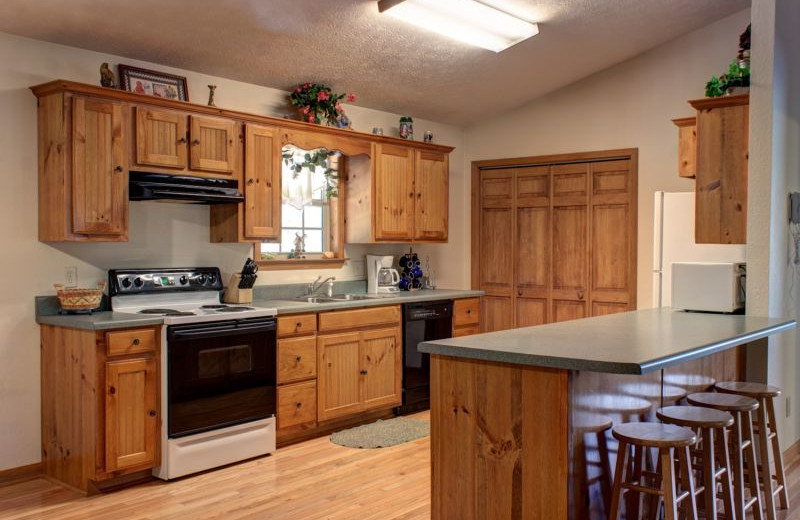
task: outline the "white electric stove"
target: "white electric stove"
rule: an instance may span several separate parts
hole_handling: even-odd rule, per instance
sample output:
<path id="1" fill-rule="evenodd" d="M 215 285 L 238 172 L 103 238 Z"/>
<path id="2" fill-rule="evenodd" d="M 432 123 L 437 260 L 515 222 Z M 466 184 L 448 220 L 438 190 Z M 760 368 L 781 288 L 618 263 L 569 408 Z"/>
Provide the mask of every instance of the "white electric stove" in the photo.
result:
<path id="1" fill-rule="evenodd" d="M 276 309 L 220 303 L 221 276 L 218 268 L 121 269 L 109 271 L 109 292 L 112 311 L 163 316 L 161 341 L 161 462 L 153 474 L 161 479 L 171 479 L 275 451 L 276 375 Z"/>

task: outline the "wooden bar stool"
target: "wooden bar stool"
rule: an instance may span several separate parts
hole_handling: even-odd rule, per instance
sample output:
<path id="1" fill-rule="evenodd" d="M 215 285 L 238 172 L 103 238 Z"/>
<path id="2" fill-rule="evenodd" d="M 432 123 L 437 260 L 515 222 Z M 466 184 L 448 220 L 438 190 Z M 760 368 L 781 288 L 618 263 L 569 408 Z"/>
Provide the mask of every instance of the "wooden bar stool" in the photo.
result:
<path id="1" fill-rule="evenodd" d="M 733 503 L 732 482 L 728 446 L 728 428 L 734 424 L 733 416 L 727 412 L 710 408 L 687 406 L 669 406 L 657 410 L 656 415 L 662 422 L 691 428 L 698 433 L 698 443 L 702 446 L 698 454 L 701 460 L 699 484 L 696 491 L 704 496 L 705 519 L 717 519 L 717 485 L 721 485 L 721 493 L 726 519 L 736 519 L 735 508 Z"/>
<path id="2" fill-rule="evenodd" d="M 589 498 L 588 491 L 593 484 L 599 484 L 604 507 L 608 509 L 611 497 L 611 486 L 612 480 L 609 451 L 607 442 L 606 433 L 613 425 L 612 419 L 604 415 L 587 412 L 576 412 L 574 420 L 574 427 L 576 432 L 583 437 L 584 450 L 578 454 L 579 459 L 578 464 L 583 470 L 583 482 L 585 486 L 587 502 Z M 587 436 L 595 438 L 598 456 L 598 461 L 589 456 L 591 448 L 586 441 Z M 590 471 L 593 467 L 596 474 L 592 476 Z"/>
<path id="3" fill-rule="evenodd" d="M 744 396 L 757 400 L 759 404 L 756 420 L 756 424 L 760 459 L 760 472 L 761 484 L 764 489 L 764 501 L 768 519 L 772 520 L 776 519 L 776 512 L 775 495 L 779 497 L 780 509 L 788 509 L 789 504 L 784 467 L 775 418 L 774 403 L 774 398 L 780 395 L 781 390 L 776 387 L 760 383 L 742 382 L 719 382 L 714 386 L 719 392 Z M 771 472 L 770 455 L 770 448 L 775 467 L 775 474 Z"/>
<path id="4" fill-rule="evenodd" d="M 754 520 L 762 520 L 761 502 L 759 491 L 758 473 L 753 435 L 751 413 L 759 408 L 758 401 L 748 397 L 730 394 L 706 392 L 687 395 L 687 401 L 693 405 L 729 412 L 734 418 L 730 448 L 734 490 L 734 500 L 737 518 L 745 520 L 746 510 L 751 509 Z M 745 483 L 748 487 L 750 492 L 750 498 L 745 501 Z"/>
<path id="5" fill-rule="evenodd" d="M 628 492 L 638 493 L 638 498 L 632 510 L 626 510 L 626 518 L 630 520 L 638 518 L 642 494 L 654 495 L 663 497 L 665 509 L 665 520 L 678 520 L 678 508 L 680 504 L 687 517 L 697 520 L 696 493 L 691 465 L 690 447 L 696 443 L 696 437 L 693 431 L 687 428 L 669 424 L 653 423 L 627 423 L 614 426 L 611 433 L 619 442 L 619 446 L 611 504 L 609 510 L 609 520 L 618 519 L 621 496 Z M 659 453 L 660 473 L 654 480 L 659 482 L 659 486 L 649 485 L 644 480 L 650 476 L 643 469 L 644 451 L 649 448 L 657 448 Z M 679 462 L 679 476 L 676 476 L 675 462 L 676 456 Z M 634 451 L 632 467 L 629 463 L 632 447 Z"/>

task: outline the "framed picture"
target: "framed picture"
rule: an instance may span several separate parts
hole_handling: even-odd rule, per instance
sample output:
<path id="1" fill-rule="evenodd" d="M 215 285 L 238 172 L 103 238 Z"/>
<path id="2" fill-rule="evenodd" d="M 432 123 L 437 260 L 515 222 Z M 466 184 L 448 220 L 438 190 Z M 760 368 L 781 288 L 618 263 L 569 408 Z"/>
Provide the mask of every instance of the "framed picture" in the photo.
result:
<path id="1" fill-rule="evenodd" d="M 119 64 L 118 69 L 120 80 L 120 88 L 131 92 L 169 99 L 185 101 L 189 101 L 188 94 L 187 82 L 185 77 Z"/>

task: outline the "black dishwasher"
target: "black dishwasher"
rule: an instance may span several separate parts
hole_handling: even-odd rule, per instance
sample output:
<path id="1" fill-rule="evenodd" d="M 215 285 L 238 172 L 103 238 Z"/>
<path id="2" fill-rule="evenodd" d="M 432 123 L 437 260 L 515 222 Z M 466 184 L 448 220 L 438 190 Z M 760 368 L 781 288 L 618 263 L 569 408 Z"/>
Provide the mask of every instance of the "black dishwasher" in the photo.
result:
<path id="1" fill-rule="evenodd" d="M 402 405 L 396 409 L 397 414 L 406 414 L 411 413 L 429 408 L 430 390 L 430 364 L 429 355 L 418 351 L 418 344 L 425 341 L 449 338 L 452 334 L 452 318 L 453 300 L 442 300 L 432 302 L 408 303 L 403 305 L 403 380 Z"/>

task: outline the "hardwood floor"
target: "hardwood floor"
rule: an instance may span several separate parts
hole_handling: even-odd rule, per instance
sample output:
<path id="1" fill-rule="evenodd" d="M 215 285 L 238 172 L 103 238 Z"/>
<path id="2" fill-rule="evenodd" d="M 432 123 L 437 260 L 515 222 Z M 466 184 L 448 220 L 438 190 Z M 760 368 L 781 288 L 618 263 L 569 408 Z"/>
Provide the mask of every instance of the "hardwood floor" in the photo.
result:
<path id="1" fill-rule="evenodd" d="M 341 447 L 330 443 L 327 436 L 280 449 L 276 454 L 168 483 L 157 481 L 106 494 L 84 497 L 44 478 L 38 478 L 0 487 L 0 520 L 175 520 L 179 519 L 272 520 L 426 520 L 430 518 L 430 440 L 426 438 L 390 448 L 375 450 L 360 450 Z M 786 461 L 792 510 L 779 513 L 779 520 L 800 520 L 800 452 L 795 450 Z"/>

